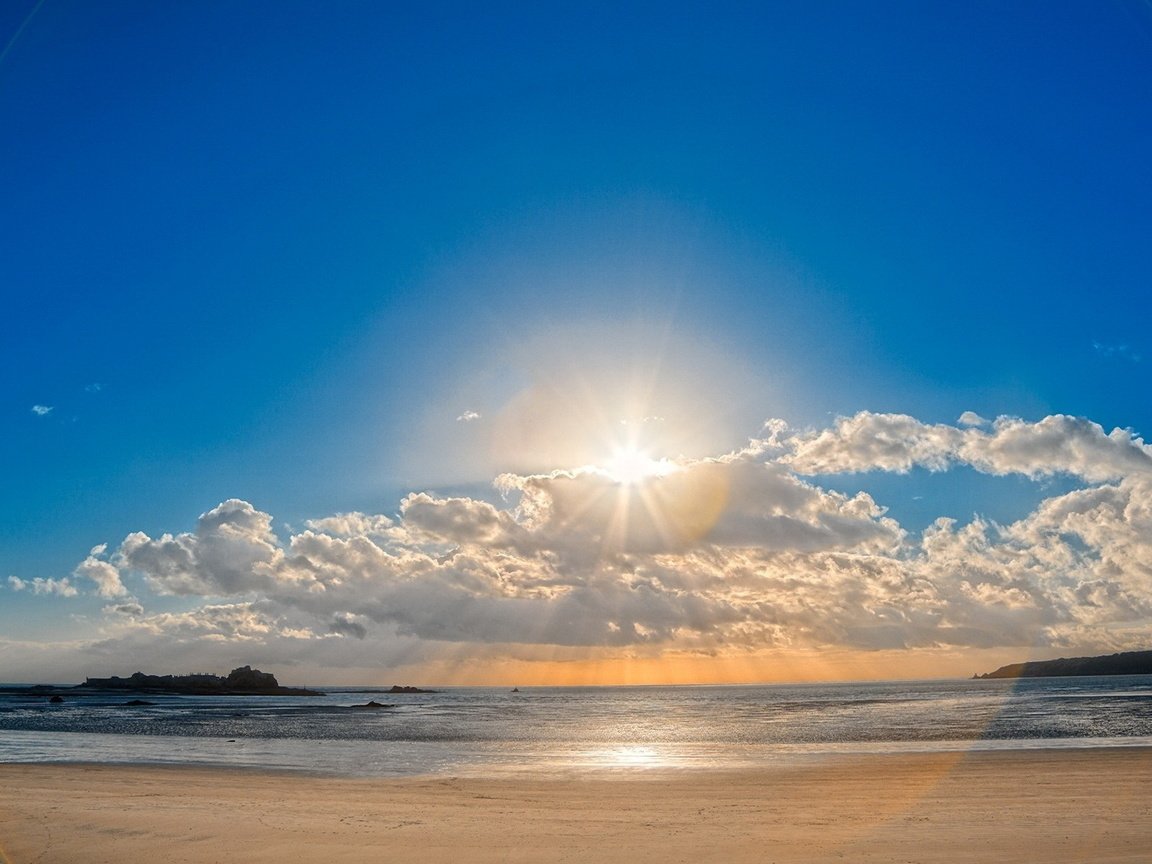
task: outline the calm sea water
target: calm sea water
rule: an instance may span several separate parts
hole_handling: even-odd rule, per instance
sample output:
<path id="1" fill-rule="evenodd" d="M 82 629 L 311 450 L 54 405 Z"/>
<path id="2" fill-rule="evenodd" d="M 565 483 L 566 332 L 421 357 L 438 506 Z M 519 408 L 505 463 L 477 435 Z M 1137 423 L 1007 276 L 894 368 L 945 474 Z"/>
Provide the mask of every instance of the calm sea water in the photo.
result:
<path id="1" fill-rule="evenodd" d="M 0 762 L 174 763 L 295 770 L 355 776 L 400 776 L 433 773 L 518 773 L 641 772 L 645 769 L 708 769 L 737 767 L 826 753 L 927 751 L 1035 747 L 1110 747 L 1152 745 L 1152 675 L 991 681 L 882 682 L 823 685 L 579 688 L 524 688 L 517 694 L 503 688 L 453 688 L 430 694 L 393 694 L 361 689 L 333 688 L 323 697 L 222 697 L 146 696 L 153 706 L 125 706 L 132 695 L 77 696 L 53 706 L 42 697 L 0 693 Z M 356 709 L 370 699 L 387 704 L 384 709 Z"/>

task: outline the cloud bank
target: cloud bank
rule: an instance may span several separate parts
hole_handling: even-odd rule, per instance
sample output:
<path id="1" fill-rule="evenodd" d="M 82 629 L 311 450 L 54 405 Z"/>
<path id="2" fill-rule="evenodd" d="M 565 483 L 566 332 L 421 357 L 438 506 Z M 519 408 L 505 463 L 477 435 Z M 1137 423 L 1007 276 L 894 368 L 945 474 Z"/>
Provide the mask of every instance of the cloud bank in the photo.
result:
<path id="1" fill-rule="evenodd" d="M 154 537 L 132 532 L 116 547 L 97 546 L 65 580 L 9 581 L 10 588 L 66 597 L 79 586 L 117 602 L 105 607 L 103 643 L 295 645 L 301 653 L 340 641 L 380 652 L 451 645 L 521 653 L 529 649 L 672 650 L 718 654 L 765 649 L 962 649 L 1035 646 L 1144 647 L 1152 629 L 1152 449 L 1130 430 L 1107 431 L 1086 419 L 1055 415 L 1033 423 L 1005 416 L 990 422 L 967 411 L 955 425 L 924 423 L 910 416 L 862 412 L 823 429 L 795 431 L 775 420 L 741 451 L 675 463 L 673 469 L 625 483 L 593 467 L 542 474 L 506 474 L 496 479 L 493 501 L 414 492 L 393 516 L 347 513 L 318 518 L 282 538 L 273 529 L 273 516 L 240 499 L 230 499 L 200 515 L 193 531 Z M 1010 525 L 976 517 L 964 524 L 943 517 L 913 534 L 867 494 L 832 491 L 820 479 L 869 472 L 949 471 L 962 467 L 995 476 L 1067 477 L 1077 488 L 1051 497 Z M 149 612 L 148 604 L 166 597 L 187 600 L 186 612 Z"/>

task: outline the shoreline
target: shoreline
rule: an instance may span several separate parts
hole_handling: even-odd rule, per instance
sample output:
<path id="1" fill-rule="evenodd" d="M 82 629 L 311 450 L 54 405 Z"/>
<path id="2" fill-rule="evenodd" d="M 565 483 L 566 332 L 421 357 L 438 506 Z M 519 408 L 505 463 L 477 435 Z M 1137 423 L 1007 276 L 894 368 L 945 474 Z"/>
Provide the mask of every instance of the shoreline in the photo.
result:
<path id="1" fill-rule="evenodd" d="M 756 772 L 812 763 L 825 758 L 847 759 L 892 756 L 946 757 L 990 753 L 1152 752 L 1152 735 L 1101 738 L 1058 738 L 826 742 L 722 745 L 696 742 L 606 743 L 527 742 L 508 750 L 505 742 L 378 741 L 355 739 L 238 738 L 138 735 L 67 731 L 3 730 L 6 745 L 1 764 L 88 767 L 194 769 L 263 773 L 334 779 L 379 780 L 452 776 L 473 778 L 533 780 L 557 777 L 603 779 L 650 776 Z"/>
<path id="2" fill-rule="evenodd" d="M 275 862 L 297 859 L 359 863 L 387 858 L 399 862 L 721 861 L 796 864 L 829 860 L 947 862 L 1136 862 L 1146 860 L 1152 801 L 1152 747 L 833 755 L 737 770 L 670 770 L 645 768 L 612 776 L 494 777 L 444 775 L 394 778 L 342 778 L 244 768 L 41 763 L 0 764 L 0 851 L 9 864 L 85 862 L 91 864 L 128 860 Z"/>
<path id="3" fill-rule="evenodd" d="M 219 771 L 331 780 L 370 781 L 457 778 L 476 780 L 635 780 L 752 773 L 818 764 L 821 759 L 866 759 L 890 757 L 952 758 L 1000 753 L 1048 753 L 1105 752 L 1152 753 L 1152 736 L 1097 738 L 995 738 L 972 741 L 841 742 L 837 743 L 716 745 L 655 742 L 641 745 L 586 743 L 568 746 L 551 742 L 509 751 L 475 742 L 463 750 L 457 742 L 395 742 L 296 740 L 289 738 L 240 738 L 118 735 L 84 732 L 43 733 L 8 729 L 5 748 L 0 748 L 0 765 L 83 767 L 122 770 Z"/>

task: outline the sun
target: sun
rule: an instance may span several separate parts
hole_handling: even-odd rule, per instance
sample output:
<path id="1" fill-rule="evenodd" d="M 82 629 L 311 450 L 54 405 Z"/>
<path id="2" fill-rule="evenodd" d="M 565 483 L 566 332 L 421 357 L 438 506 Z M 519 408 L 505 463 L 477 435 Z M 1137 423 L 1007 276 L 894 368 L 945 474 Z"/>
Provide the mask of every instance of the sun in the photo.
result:
<path id="1" fill-rule="evenodd" d="M 666 476 L 674 470 L 674 466 L 668 459 L 654 459 L 648 451 L 630 446 L 623 446 L 615 449 L 601 467 L 605 474 L 618 483 L 625 486 L 634 486 L 650 478 Z"/>

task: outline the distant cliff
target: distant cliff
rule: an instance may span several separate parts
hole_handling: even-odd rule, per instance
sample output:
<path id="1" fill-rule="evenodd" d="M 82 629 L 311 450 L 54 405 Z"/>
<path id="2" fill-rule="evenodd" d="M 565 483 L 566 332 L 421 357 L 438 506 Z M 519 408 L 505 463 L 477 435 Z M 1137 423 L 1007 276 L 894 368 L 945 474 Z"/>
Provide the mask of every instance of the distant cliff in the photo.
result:
<path id="1" fill-rule="evenodd" d="M 1152 651 L 1142 651 L 1118 653 L 1106 656 L 1065 658 L 1047 661 L 1033 661 L 1007 665 L 989 673 L 972 676 L 979 679 L 989 679 L 1031 677 L 1086 676 L 1152 674 Z"/>
<path id="2" fill-rule="evenodd" d="M 233 670 L 227 677 L 205 674 L 156 676 L 137 672 L 127 678 L 115 676 L 108 678 L 87 678 L 81 687 L 89 689 L 130 691 L 135 692 L 170 693 L 192 695 L 324 695 L 318 691 L 280 686 L 274 675 L 244 666 Z"/>

